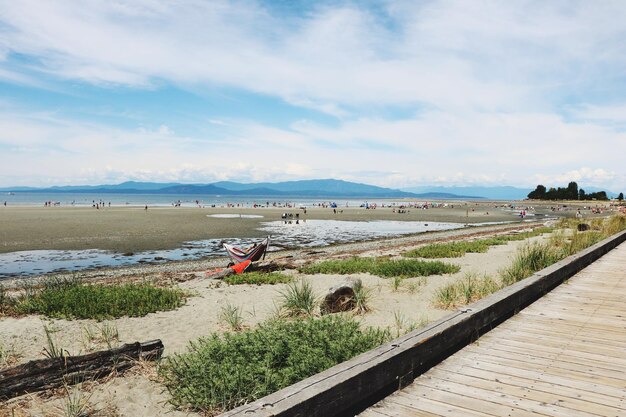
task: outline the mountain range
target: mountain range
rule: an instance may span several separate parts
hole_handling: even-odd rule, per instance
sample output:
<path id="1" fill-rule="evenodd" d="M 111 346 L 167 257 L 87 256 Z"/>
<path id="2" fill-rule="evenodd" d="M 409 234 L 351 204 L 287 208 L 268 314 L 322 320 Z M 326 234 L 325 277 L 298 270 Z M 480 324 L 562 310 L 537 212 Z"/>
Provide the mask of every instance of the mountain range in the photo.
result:
<path id="1" fill-rule="evenodd" d="M 6 192 L 66 193 L 107 193 L 193 195 L 240 196 L 289 197 L 333 197 L 356 198 L 394 198 L 467 199 L 480 198 L 479 196 L 461 195 L 445 192 L 432 192 L 418 193 L 334 179 L 320 179 L 318 180 L 305 180 L 270 183 L 241 183 L 224 181 L 208 184 L 192 184 L 170 183 L 140 182 L 131 181 L 118 184 L 112 184 L 92 186 L 57 186 L 46 188 L 24 187 L 8 187 L 0 190 Z"/>
<path id="2" fill-rule="evenodd" d="M 194 184 L 143 182 L 130 181 L 118 184 L 87 186 L 57 186 L 46 188 L 24 187 L 7 187 L 0 189 L 1 192 L 72 193 L 86 193 L 149 194 L 239 196 L 287 197 L 370 198 L 408 198 L 431 199 L 470 199 L 519 200 L 526 198 L 531 189 L 505 186 L 420 186 L 398 189 L 386 188 L 365 184 L 333 179 L 316 179 L 281 182 L 241 183 L 229 181 L 223 181 L 207 184 Z M 587 192 L 603 191 L 595 187 L 584 187 Z M 614 192 L 607 191 L 608 196 L 617 196 Z"/>

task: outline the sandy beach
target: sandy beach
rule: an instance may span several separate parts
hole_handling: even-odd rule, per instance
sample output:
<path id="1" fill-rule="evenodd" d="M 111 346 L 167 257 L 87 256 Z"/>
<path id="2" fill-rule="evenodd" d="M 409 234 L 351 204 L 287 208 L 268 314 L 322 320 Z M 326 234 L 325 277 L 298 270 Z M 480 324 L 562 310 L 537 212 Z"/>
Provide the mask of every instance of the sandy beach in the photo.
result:
<path id="1" fill-rule="evenodd" d="M 1 213 L 3 250 L 31 249 L 39 247 L 88 248 L 98 247 L 122 250 L 175 245 L 182 241 L 250 232 L 260 219 L 211 219 L 208 214 L 226 213 L 225 209 L 180 209 L 176 208 L 142 209 L 113 208 L 99 212 L 89 209 L 73 209 L 11 208 Z M 220 281 L 206 279 L 205 271 L 224 264 L 224 259 L 216 259 L 85 272 L 84 277 L 94 279 L 167 281 L 191 294 L 184 306 L 172 311 L 154 313 L 140 318 L 122 318 L 106 321 L 106 325 L 114 327 L 119 334 L 118 344 L 161 339 L 165 346 L 165 356 L 184 351 L 189 342 L 216 332 L 229 331 L 219 317 L 222 307 L 230 304 L 241 308 L 245 326 L 250 328 L 272 316 L 284 285 L 228 285 Z M 491 247 L 487 253 L 469 253 L 462 257 L 442 260 L 461 266 L 459 273 L 405 279 L 397 289 L 393 287 L 392 280 L 367 274 L 341 275 L 304 275 L 294 269 L 286 271 L 297 279 L 309 279 L 318 296 L 322 296 L 333 286 L 349 277 L 361 279 L 372 295 L 370 312 L 355 317 L 365 326 L 387 328 L 394 334 L 400 334 L 449 314 L 450 310 L 439 309 L 433 299 L 437 289 L 471 274 L 495 276 L 510 263 L 517 249 L 525 241 L 512 241 L 505 245 Z M 23 317 L 0 317 L 0 345 L 13 354 L 13 363 L 22 363 L 42 357 L 46 343 L 45 326 L 52 330 L 57 343 L 73 355 L 105 348 L 104 342 L 87 337 L 105 324 L 94 320 L 61 320 L 32 315 Z M 134 368 L 124 375 L 82 387 L 94 409 L 104 416 L 169 416 L 198 415 L 173 409 L 167 403 L 168 395 L 156 375 L 154 364 Z M 271 253 L 268 258 L 297 264 L 335 257 L 364 256 L 399 256 L 402 252 L 430 242 L 474 238 L 531 229 L 544 223 L 513 223 L 430 233 L 320 248 Z M 307 209 L 307 218 L 357 220 L 395 219 L 445 221 L 463 217 L 469 211 L 464 208 L 412 210 L 404 215 L 385 210 L 350 209 L 336 214 L 327 209 Z M 64 396 L 27 395 L 0 406 L 0 416 L 62 415 Z M 511 212 L 496 209 L 493 204 L 472 207 L 466 220 L 475 222 L 511 220 Z M 246 213 L 260 214 L 267 218 L 280 218 L 281 209 L 244 209 Z M 243 212 L 232 208 L 229 213 Z"/>
<path id="2" fill-rule="evenodd" d="M 42 249 L 105 249 L 123 253 L 175 248 L 188 241 L 265 236 L 264 232 L 257 230 L 261 222 L 280 221 L 282 213 L 299 213 L 301 219 L 322 220 L 367 221 L 384 220 L 450 222 L 465 224 L 514 221 L 520 220 L 511 208 L 503 207 L 507 203 L 482 201 L 478 202 L 449 201 L 440 203 L 443 207 L 424 209 L 410 208 L 400 214 L 396 208 L 382 207 L 372 210 L 361 208 L 338 208 L 336 213 L 330 208 L 309 207 L 306 211 L 294 208 L 229 208 L 149 207 L 147 211 L 142 207 L 130 207 L 120 206 L 96 210 L 90 207 L 0 207 L 0 253 Z M 556 204 L 532 202 L 535 209 L 527 212 L 541 216 L 575 216 L 575 211 L 570 203 L 568 210 L 554 212 L 549 208 Z M 263 216 L 251 218 L 220 218 L 211 216 L 221 214 Z M 527 207 L 529 203 L 517 202 L 518 207 Z"/>

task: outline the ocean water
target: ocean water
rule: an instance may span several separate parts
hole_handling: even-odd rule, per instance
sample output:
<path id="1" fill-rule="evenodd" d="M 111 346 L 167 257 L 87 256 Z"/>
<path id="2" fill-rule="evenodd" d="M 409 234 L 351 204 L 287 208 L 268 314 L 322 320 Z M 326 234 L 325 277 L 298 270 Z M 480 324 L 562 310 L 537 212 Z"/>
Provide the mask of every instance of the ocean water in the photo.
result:
<path id="1" fill-rule="evenodd" d="M 0 254 L 0 279 L 31 276 L 55 272 L 66 272 L 120 266 L 128 266 L 146 263 L 157 264 L 175 260 L 208 258 L 227 255 L 222 246 L 223 242 L 241 246 L 248 246 L 258 239 L 211 239 L 199 241 L 187 242 L 180 247 L 168 250 L 150 251 L 128 254 L 93 249 L 89 250 L 44 250 L 24 251 Z M 282 221 L 262 222 L 259 229 L 271 236 L 269 251 L 285 249 L 315 247 L 432 231 L 457 229 L 465 226 L 455 223 L 394 221 L 357 222 L 332 220 L 309 220 L 296 223 L 292 219 L 292 223 Z"/>

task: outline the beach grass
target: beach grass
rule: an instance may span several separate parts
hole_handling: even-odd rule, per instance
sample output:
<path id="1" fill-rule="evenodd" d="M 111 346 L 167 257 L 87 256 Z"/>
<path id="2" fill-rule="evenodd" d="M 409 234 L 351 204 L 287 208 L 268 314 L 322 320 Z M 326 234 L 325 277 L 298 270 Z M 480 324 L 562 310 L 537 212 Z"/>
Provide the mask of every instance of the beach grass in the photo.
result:
<path id="1" fill-rule="evenodd" d="M 408 278 L 413 277 L 445 274 L 450 273 L 455 273 L 461 270 L 459 266 L 439 261 L 425 261 L 410 259 L 395 259 L 368 257 L 352 257 L 354 258 L 339 260 L 329 260 L 303 267 L 299 271 L 306 274 L 344 274 L 367 273 L 387 278 L 394 277 Z"/>
<path id="2" fill-rule="evenodd" d="M 344 315 L 331 315 L 316 319 L 300 319 L 293 321 L 276 320 L 265 322 L 255 329 L 237 333 L 215 334 L 191 343 L 186 353 L 173 355 L 163 363 L 160 373 L 171 396 L 171 403 L 175 406 L 204 412 L 213 415 L 253 401 L 378 346 L 389 339 L 389 332 L 372 328 L 361 329 L 358 322 Z"/>
<path id="3" fill-rule="evenodd" d="M 361 280 L 357 280 L 353 286 L 354 294 L 354 299 L 355 305 L 354 312 L 357 314 L 364 314 L 371 310 L 370 303 L 372 297 L 372 293 L 371 289 L 364 286 Z"/>
<path id="4" fill-rule="evenodd" d="M 479 276 L 475 273 L 467 273 L 463 278 L 458 281 L 439 288 L 435 294 L 434 304 L 438 307 L 448 309 L 466 305 L 476 301 L 499 290 L 501 286 L 497 281 L 487 275 Z"/>
<path id="5" fill-rule="evenodd" d="M 184 304 L 187 295 L 182 290 L 171 288 L 161 288 L 148 283 L 130 283 L 109 285 L 84 283 L 78 276 L 68 279 L 51 279 L 43 281 L 42 287 L 25 286 L 20 295 L 4 297 L 10 299 L 2 306 L 17 315 L 28 314 L 40 314 L 53 318 L 78 319 L 99 319 L 116 318 L 124 316 L 139 317 L 157 311 L 171 310 L 179 307 Z"/>
<path id="6" fill-rule="evenodd" d="M 565 257 L 563 251 L 559 250 L 558 247 L 553 246 L 548 243 L 540 243 L 536 242 L 531 244 L 527 244 L 520 248 L 516 254 L 512 264 L 504 269 L 501 273 L 501 278 L 504 285 L 510 285 L 523 279 L 528 277 L 534 273 L 549 266 Z"/>
<path id="7" fill-rule="evenodd" d="M 451 258 L 464 256 L 467 253 L 486 253 L 491 246 L 502 245 L 512 241 L 517 241 L 529 239 L 529 238 L 552 232 L 553 229 L 548 227 L 542 227 L 530 231 L 513 234 L 497 236 L 491 238 L 468 241 L 437 243 L 424 246 L 403 253 L 403 256 L 413 258 Z"/>
<path id="8" fill-rule="evenodd" d="M 233 331 L 239 331 L 243 330 L 244 326 L 242 311 L 241 307 L 228 303 L 220 308 L 219 318 L 221 322 L 229 327 Z"/>
<path id="9" fill-rule="evenodd" d="M 288 283 L 294 280 L 292 276 L 279 272 L 264 272 L 255 271 L 251 272 L 247 272 L 243 274 L 238 274 L 230 275 L 224 278 L 224 282 L 225 282 L 231 285 L 246 284 L 256 285 Z"/>
<path id="10" fill-rule="evenodd" d="M 286 288 L 280 291 L 280 310 L 284 312 L 288 317 L 308 317 L 313 316 L 319 304 L 319 298 L 315 293 L 311 282 L 305 279 L 300 279 L 302 280 L 290 282 L 286 287 Z"/>

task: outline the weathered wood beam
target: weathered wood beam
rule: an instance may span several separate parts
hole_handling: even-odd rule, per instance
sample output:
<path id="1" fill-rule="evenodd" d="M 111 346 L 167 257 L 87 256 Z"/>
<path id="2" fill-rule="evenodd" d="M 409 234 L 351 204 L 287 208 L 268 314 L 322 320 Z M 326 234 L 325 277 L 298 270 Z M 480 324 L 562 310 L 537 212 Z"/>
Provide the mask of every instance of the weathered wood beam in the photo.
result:
<path id="1" fill-rule="evenodd" d="M 28 393 L 61 387 L 67 384 L 73 384 L 81 381 L 97 379 L 115 372 L 120 372 L 129 368 L 138 360 L 154 360 L 160 358 L 164 349 L 163 343 L 159 339 L 142 343 L 138 342 L 122 345 L 121 347 L 103 351 L 99 351 L 83 355 L 35 360 L 0 371 L 0 400 L 5 400 Z"/>

